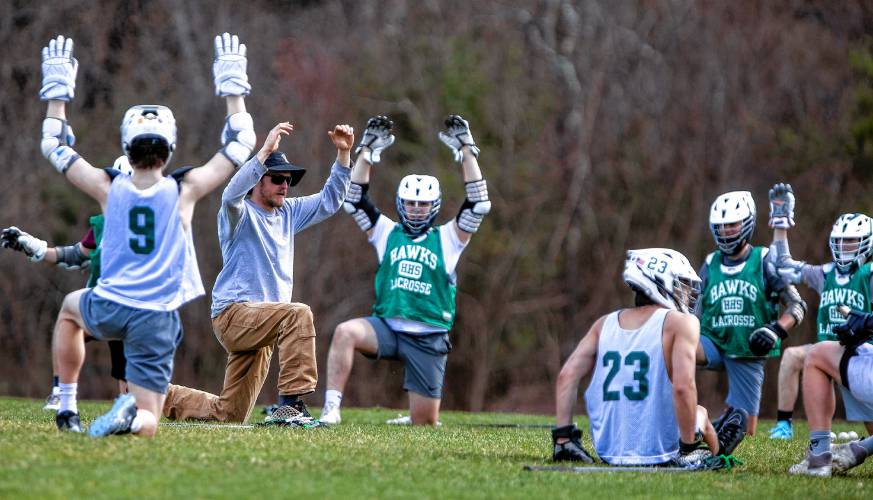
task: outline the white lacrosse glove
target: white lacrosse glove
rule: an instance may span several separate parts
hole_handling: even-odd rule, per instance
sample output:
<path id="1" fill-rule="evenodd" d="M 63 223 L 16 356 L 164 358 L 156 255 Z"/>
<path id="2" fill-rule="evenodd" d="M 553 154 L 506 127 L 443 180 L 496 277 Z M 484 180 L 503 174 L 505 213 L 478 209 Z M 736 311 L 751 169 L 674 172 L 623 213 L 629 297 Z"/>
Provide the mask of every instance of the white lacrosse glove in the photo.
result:
<path id="1" fill-rule="evenodd" d="M 777 183 L 769 191 L 770 214 L 769 223 L 770 228 L 789 229 L 795 225 L 794 218 L 795 198 L 791 184 Z"/>
<path id="2" fill-rule="evenodd" d="M 32 236 L 14 226 L 2 230 L 4 231 L 0 232 L 0 247 L 7 248 L 25 253 L 33 262 L 38 262 L 44 259 L 47 248 L 47 242 Z"/>
<path id="3" fill-rule="evenodd" d="M 447 128 L 445 132 L 439 132 L 438 137 L 444 143 L 452 150 L 454 156 L 454 160 L 459 163 L 463 161 L 463 157 L 462 146 L 469 146 L 472 153 L 477 158 L 479 154 L 479 149 L 476 145 L 471 133 L 468 122 L 459 115 L 451 115 L 444 121 Z"/>
<path id="4" fill-rule="evenodd" d="M 52 39 L 47 46 L 42 49 L 42 85 L 40 91 L 40 99 L 44 101 L 51 100 L 69 101 L 74 97 L 75 83 L 78 66 L 78 61 L 72 57 L 73 49 L 73 40 L 60 35 L 56 39 Z"/>
<path id="5" fill-rule="evenodd" d="M 379 163 L 381 152 L 391 146 L 395 140 L 395 136 L 391 133 L 393 126 L 393 122 L 385 116 L 379 115 L 369 119 L 359 145 L 355 150 L 355 154 L 359 154 L 364 148 L 369 148 L 364 153 L 364 158 L 368 163 L 373 164 Z"/>
<path id="6" fill-rule="evenodd" d="M 239 43 L 238 35 L 223 34 L 215 37 L 215 57 L 213 65 L 214 82 L 216 95 L 221 97 L 232 96 L 244 96 L 250 94 L 251 86 L 248 82 L 247 70 L 246 45 Z"/>

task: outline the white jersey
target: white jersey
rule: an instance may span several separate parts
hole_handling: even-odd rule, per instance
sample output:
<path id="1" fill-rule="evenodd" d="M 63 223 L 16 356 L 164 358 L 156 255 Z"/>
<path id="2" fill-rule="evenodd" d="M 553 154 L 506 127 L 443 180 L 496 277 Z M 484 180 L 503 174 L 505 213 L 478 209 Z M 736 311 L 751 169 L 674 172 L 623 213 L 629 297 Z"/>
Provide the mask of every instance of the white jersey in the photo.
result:
<path id="1" fill-rule="evenodd" d="M 173 178 L 165 177 L 149 188 L 140 191 L 133 185 L 131 176 L 122 174 L 113 179 L 108 196 L 101 250 L 101 276 L 93 293 L 108 300 L 134 308 L 159 311 L 172 311 L 189 301 L 204 294 L 196 259 L 191 233 L 183 228 L 179 211 L 179 186 Z"/>
<path id="2" fill-rule="evenodd" d="M 662 344 L 662 332 L 668 309 L 659 308 L 639 330 L 626 330 L 620 327 L 618 320 L 620 310 L 609 314 L 605 320 L 599 338 L 594 374 L 585 394 L 587 409 L 590 420 L 590 429 L 596 452 L 604 462 L 615 465 L 648 465 L 665 463 L 678 454 L 679 432 L 673 404 L 672 386 L 667 373 Z"/>

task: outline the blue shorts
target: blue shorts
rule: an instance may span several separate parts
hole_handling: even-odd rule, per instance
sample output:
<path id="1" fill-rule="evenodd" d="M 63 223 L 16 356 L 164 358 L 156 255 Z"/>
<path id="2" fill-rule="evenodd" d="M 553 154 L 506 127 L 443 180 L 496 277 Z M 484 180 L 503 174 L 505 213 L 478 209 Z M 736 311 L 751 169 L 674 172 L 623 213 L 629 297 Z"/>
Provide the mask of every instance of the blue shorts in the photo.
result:
<path id="1" fill-rule="evenodd" d="M 448 333 L 411 334 L 392 330 L 382 318 L 372 316 L 364 318 L 375 330 L 378 344 L 377 355 L 368 357 L 379 359 L 390 359 L 403 361 L 405 366 L 404 390 L 411 391 L 429 398 L 441 399 L 448 352 L 452 349 Z"/>
<path id="2" fill-rule="evenodd" d="M 740 408 L 748 412 L 750 416 L 757 416 L 759 412 L 766 358 L 731 358 L 724 356 L 721 350 L 707 337 L 701 335 L 700 341 L 707 359 L 706 369 L 717 371 L 726 371 L 728 378 L 728 393 L 725 404 L 735 408 Z"/>
<path id="3" fill-rule="evenodd" d="M 98 340 L 122 340 L 126 362 L 125 370 L 127 381 L 157 393 L 165 394 L 172 375 L 175 350 L 182 338 L 182 331 L 178 311 L 153 311 L 128 307 L 94 295 L 89 289 L 81 297 L 79 305 L 81 315 L 86 329 L 91 336 Z"/>

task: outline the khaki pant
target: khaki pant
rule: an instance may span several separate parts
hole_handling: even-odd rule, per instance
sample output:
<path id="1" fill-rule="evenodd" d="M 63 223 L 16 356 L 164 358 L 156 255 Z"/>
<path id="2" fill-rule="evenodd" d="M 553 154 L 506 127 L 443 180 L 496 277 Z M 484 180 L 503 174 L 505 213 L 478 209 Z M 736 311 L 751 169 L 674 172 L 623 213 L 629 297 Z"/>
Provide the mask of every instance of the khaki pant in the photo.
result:
<path id="1" fill-rule="evenodd" d="M 278 345 L 279 357 L 279 393 L 283 395 L 299 395 L 314 392 L 317 382 L 317 369 L 315 353 L 315 331 L 311 309 L 303 303 L 244 303 L 233 303 L 212 320 L 214 333 L 228 354 L 224 384 L 220 395 L 170 384 L 163 410 L 164 417 L 180 420 L 188 419 L 244 422 L 248 419 L 267 376 L 274 345 Z"/>

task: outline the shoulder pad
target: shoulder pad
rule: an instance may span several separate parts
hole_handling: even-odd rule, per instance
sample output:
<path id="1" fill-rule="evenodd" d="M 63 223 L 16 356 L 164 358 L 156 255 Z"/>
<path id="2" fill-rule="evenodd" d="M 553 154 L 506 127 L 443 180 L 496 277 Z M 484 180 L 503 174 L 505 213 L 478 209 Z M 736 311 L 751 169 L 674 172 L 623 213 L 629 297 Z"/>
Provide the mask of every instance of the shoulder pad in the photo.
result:
<path id="1" fill-rule="evenodd" d="M 835 264 L 834 262 L 830 262 L 822 265 L 822 270 L 825 274 L 830 272 L 835 268 Z"/>
<path id="2" fill-rule="evenodd" d="M 706 265 L 711 265 L 712 261 L 713 257 L 714 259 L 715 252 L 712 252 L 706 256 L 705 261 Z"/>

